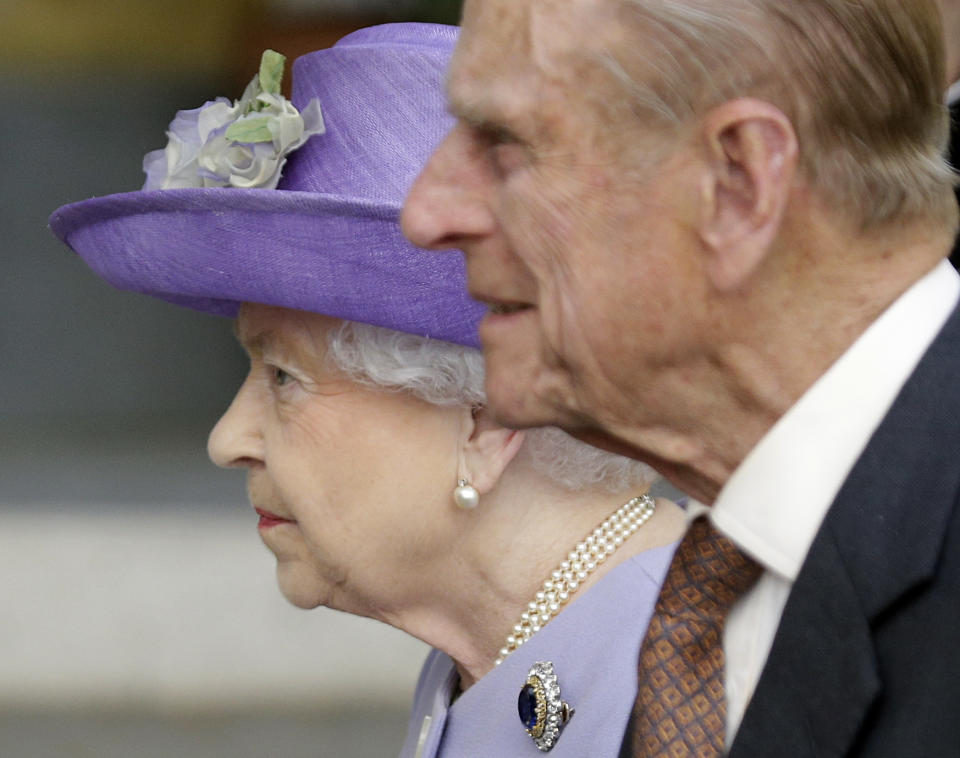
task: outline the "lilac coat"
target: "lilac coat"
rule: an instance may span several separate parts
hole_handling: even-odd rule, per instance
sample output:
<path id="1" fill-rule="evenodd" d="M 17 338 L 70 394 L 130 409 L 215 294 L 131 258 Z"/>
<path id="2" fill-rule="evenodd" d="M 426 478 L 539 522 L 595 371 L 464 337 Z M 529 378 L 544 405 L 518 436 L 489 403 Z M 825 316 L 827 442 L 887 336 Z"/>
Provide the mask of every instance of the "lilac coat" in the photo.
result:
<path id="1" fill-rule="evenodd" d="M 542 755 L 521 724 L 516 701 L 532 664 L 538 661 L 553 661 L 562 696 L 576 711 L 550 752 L 550 758 L 616 758 L 636 693 L 638 652 L 676 544 L 672 544 L 638 554 L 610 572 L 522 646 L 450 705 L 459 678 L 450 657 L 435 649 L 429 654 L 420 676 L 401 758 L 518 758 Z"/>

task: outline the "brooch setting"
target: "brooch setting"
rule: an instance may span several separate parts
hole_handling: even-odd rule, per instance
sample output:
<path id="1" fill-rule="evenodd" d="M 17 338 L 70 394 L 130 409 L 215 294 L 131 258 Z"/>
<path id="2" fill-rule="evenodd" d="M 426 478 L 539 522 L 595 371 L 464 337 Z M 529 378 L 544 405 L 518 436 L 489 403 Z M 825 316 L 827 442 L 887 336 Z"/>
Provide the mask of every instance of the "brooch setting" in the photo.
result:
<path id="1" fill-rule="evenodd" d="M 573 715 L 574 711 L 567 702 L 561 700 L 560 689 L 552 662 L 535 662 L 528 673 L 527 679 L 521 690 L 518 699 L 518 713 L 523 726 L 541 752 L 549 752 L 558 739 L 562 729 Z"/>

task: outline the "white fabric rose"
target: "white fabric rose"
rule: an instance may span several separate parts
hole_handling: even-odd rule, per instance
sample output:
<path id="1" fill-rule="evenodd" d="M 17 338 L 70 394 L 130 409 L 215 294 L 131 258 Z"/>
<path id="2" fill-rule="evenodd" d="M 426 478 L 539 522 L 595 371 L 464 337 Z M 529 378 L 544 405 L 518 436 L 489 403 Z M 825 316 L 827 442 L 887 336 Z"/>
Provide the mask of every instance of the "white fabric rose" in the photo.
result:
<path id="1" fill-rule="evenodd" d="M 211 133 L 226 127 L 236 119 L 239 108 L 231 105 L 227 98 L 219 98 L 196 109 L 178 111 L 167 133 L 168 143 L 166 149 L 152 151 L 145 156 L 143 166 L 147 179 L 143 189 L 174 189 L 205 186 L 198 172 L 197 161 L 201 148 Z"/>
<path id="2" fill-rule="evenodd" d="M 150 152 L 145 156 L 143 165 L 147 178 L 143 190 L 201 187 L 276 188 L 288 155 L 310 138 L 325 131 L 319 102 L 314 98 L 301 114 L 291 102 L 278 93 L 284 58 L 267 50 L 261 64 L 260 74 L 251 81 L 240 100 L 232 104 L 225 97 L 210 101 L 200 108 L 178 112 L 167 133 L 168 143 L 165 149 Z M 263 83 L 271 90 L 264 92 Z"/>

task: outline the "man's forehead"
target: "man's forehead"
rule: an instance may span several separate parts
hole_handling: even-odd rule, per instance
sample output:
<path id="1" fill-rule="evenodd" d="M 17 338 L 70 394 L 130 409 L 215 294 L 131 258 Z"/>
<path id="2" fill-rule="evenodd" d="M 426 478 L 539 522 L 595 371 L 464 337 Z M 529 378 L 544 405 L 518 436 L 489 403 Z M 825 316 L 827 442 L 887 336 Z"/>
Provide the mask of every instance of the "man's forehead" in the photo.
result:
<path id="1" fill-rule="evenodd" d="M 606 23 L 612 19 L 619 0 L 467 0 L 464 9 L 462 32 L 449 69 L 448 93 L 453 113 L 467 121 L 506 120 L 531 108 L 531 104 L 550 86 L 575 87 L 578 74 L 602 38 Z"/>
<path id="2" fill-rule="evenodd" d="M 459 116 L 471 119 L 480 108 L 490 107 L 490 103 L 498 101 L 505 92 L 496 92 L 497 89 L 514 86 L 513 78 L 521 74 L 527 59 L 528 37 L 523 28 L 529 15 L 528 4 L 523 0 L 513 3 L 505 3 L 500 0 L 481 2 L 467 0 L 464 9 L 462 30 L 449 67 L 447 87 L 452 109 Z"/>

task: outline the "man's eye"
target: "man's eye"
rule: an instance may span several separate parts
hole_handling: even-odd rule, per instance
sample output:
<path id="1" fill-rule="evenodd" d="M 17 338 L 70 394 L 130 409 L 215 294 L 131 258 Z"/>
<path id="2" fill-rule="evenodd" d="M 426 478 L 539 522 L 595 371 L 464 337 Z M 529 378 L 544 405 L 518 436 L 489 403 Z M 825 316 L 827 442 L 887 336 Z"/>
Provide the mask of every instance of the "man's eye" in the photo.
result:
<path id="1" fill-rule="evenodd" d="M 491 161 L 494 168 L 500 176 L 506 176 L 528 164 L 528 154 L 525 147 L 515 142 L 510 143 L 503 143 L 493 146 L 490 151 Z"/>
<path id="2" fill-rule="evenodd" d="M 273 383 L 277 386 L 283 386 L 289 382 L 292 378 L 290 374 L 281 368 L 277 367 L 272 367 L 272 373 Z"/>
<path id="3" fill-rule="evenodd" d="M 485 124 L 477 129 L 475 133 L 479 145 L 484 152 L 490 165 L 499 176 L 504 177 L 527 164 L 530 158 L 527 146 L 512 131 L 494 124 Z"/>

